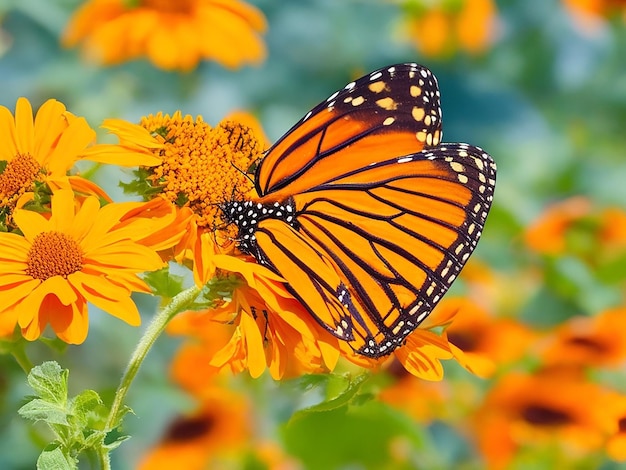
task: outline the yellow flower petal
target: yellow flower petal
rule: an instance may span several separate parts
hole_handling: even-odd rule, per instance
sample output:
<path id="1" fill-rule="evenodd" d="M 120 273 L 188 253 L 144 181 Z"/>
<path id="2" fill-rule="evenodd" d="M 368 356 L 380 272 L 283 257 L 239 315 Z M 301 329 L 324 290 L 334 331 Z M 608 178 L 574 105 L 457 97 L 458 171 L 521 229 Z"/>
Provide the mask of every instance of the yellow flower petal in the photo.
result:
<path id="1" fill-rule="evenodd" d="M 81 158 L 105 164 L 113 164 L 121 166 L 154 166 L 158 165 L 163 161 L 149 153 L 140 153 L 134 148 L 125 147 L 120 145 L 106 144 L 100 144 L 81 152 Z"/>
<path id="2" fill-rule="evenodd" d="M 138 326 L 141 322 L 140 316 L 136 306 L 130 298 L 128 289 L 116 285 L 102 277 L 98 276 L 90 276 L 79 271 L 68 276 L 71 285 L 77 289 L 88 301 L 110 314 L 119 318 L 132 326 Z"/>
<path id="3" fill-rule="evenodd" d="M 266 360 L 261 333 L 254 319 L 250 315 L 244 314 L 241 317 L 240 327 L 245 341 L 248 365 L 248 369 L 252 378 L 256 378 L 262 375 L 266 368 Z"/>
<path id="4" fill-rule="evenodd" d="M 20 153 L 27 153 L 32 155 L 34 152 L 34 144 L 35 140 L 32 108 L 28 100 L 20 96 L 17 101 L 15 114 L 16 130 L 16 141 L 19 154 Z"/>
<path id="5" fill-rule="evenodd" d="M 32 243 L 35 237 L 40 234 L 40 233 L 49 229 L 49 221 L 43 215 L 33 211 L 21 209 L 15 211 L 13 217 L 18 226 L 20 226 L 26 240 Z M 18 241 L 14 239 L 16 243 Z"/>
<path id="6" fill-rule="evenodd" d="M 35 117 L 34 127 L 37 138 L 35 143 L 34 150 L 35 155 L 40 156 L 47 158 L 48 153 L 54 148 L 59 137 L 68 126 L 68 120 L 65 106 L 57 100 L 49 99 L 39 108 Z M 44 159 L 40 157 L 40 163 Z"/>
<path id="7" fill-rule="evenodd" d="M 53 150 L 49 155 L 47 161 L 41 163 L 48 167 L 50 171 L 55 174 L 64 174 L 70 170 L 81 154 L 86 147 L 95 141 L 96 133 L 88 124 L 85 119 L 81 117 L 76 119 L 64 130 L 55 146 Z"/>
<path id="8" fill-rule="evenodd" d="M 18 153 L 16 137 L 15 121 L 11 112 L 5 106 L 0 106 L 0 141 L 3 143 L 0 146 L 0 161 L 9 161 L 15 157 Z"/>
<path id="9" fill-rule="evenodd" d="M 67 306 L 61 305 L 54 306 L 53 302 L 41 306 L 47 308 L 52 313 L 49 316 L 49 322 L 53 329 L 61 340 L 69 344 L 80 344 L 84 342 L 87 336 L 89 322 L 88 311 L 86 302 L 79 302 L 73 303 Z"/>

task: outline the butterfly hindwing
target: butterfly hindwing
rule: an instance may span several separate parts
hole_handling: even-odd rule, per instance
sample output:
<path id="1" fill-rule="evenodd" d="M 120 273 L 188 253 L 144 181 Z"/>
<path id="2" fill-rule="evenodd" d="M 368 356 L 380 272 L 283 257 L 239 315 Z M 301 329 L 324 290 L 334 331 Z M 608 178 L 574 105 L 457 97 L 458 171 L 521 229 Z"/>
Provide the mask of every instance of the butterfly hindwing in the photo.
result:
<path id="1" fill-rule="evenodd" d="M 280 200 L 339 175 L 375 162 L 383 161 L 396 156 L 418 152 L 425 148 L 436 146 L 441 140 L 441 113 L 438 87 L 436 79 L 429 70 L 417 64 L 399 64 L 377 70 L 347 85 L 310 111 L 267 152 L 256 173 L 256 184 L 258 193 L 264 202 Z"/>

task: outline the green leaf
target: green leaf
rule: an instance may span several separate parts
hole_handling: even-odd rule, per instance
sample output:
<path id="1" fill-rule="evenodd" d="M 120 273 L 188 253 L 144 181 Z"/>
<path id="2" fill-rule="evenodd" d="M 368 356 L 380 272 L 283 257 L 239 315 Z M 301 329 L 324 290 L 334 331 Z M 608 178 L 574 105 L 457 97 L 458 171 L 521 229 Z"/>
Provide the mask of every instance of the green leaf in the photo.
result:
<path id="1" fill-rule="evenodd" d="M 35 421 L 44 421 L 51 424 L 69 425 L 67 418 L 67 411 L 65 407 L 42 399 L 35 398 L 21 407 L 18 411 L 21 417 Z"/>
<path id="2" fill-rule="evenodd" d="M 131 438 L 132 437 L 128 435 L 124 435 L 120 434 L 113 440 L 103 445 L 104 448 L 109 450 L 109 452 L 115 449 L 121 444 L 125 441 Z"/>
<path id="3" fill-rule="evenodd" d="M 149 200 L 154 195 L 162 192 L 162 187 L 153 185 L 150 179 L 149 179 L 152 173 L 150 169 L 141 167 L 138 169 L 133 171 L 135 178 L 128 183 L 120 182 L 119 185 L 123 190 L 124 194 L 142 195 L 145 200 Z"/>
<path id="4" fill-rule="evenodd" d="M 67 401 L 68 387 L 67 389 L 68 370 L 62 370 L 58 363 L 53 361 L 49 361 L 37 366 L 33 367 L 30 372 L 27 379 L 29 384 L 41 399 L 45 400 L 52 403 L 56 403 L 64 407 Z"/>
<path id="5" fill-rule="evenodd" d="M 399 462 L 393 462 L 393 442 L 406 441 L 408 449 L 418 455 L 425 451 L 426 444 L 423 429 L 408 418 L 385 404 L 375 401 L 371 401 L 361 407 L 345 406 L 322 412 L 300 414 L 300 419 L 292 419 L 280 430 L 287 453 L 301 459 L 305 468 L 325 469 L 354 468 L 371 470 L 417 468 L 413 466 L 404 466 Z M 426 466 L 418 468 L 436 468 Z"/>
<path id="6" fill-rule="evenodd" d="M 81 427 L 86 427 L 99 429 L 103 429 L 106 421 L 107 414 L 107 410 L 97 392 L 90 390 L 84 390 L 78 395 L 70 400 L 68 408 L 75 422 Z"/>
<path id="7" fill-rule="evenodd" d="M 84 449 L 94 449 L 100 447 L 105 438 L 107 433 L 104 431 L 93 431 L 90 433 L 83 437 L 81 450 Z"/>
<path id="8" fill-rule="evenodd" d="M 307 391 L 317 387 L 325 386 L 328 382 L 331 374 L 309 374 L 298 378 L 293 381 L 296 385 L 298 387 L 304 391 Z"/>
<path id="9" fill-rule="evenodd" d="M 298 411 L 292 416 L 291 420 L 295 420 L 300 419 L 304 416 L 311 413 L 316 413 L 333 410 L 343 407 L 351 403 L 361 388 L 364 382 L 369 378 L 369 374 L 362 374 L 355 377 L 337 375 L 333 374 L 328 374 L 328 381 L 327 390 L 332 393 L 333 398 L 303 409 Z"/>
<path id="10" fill-rule="evenodd" d="M 171 299 L 177 294 L 184 290 L 184 277 L 170 273 L 169 265 L 164 268 L 153 272 L 147 273 L 143 276 L 144 281 L 150 286 L 155 295 L 161 296 L 164 299 Z"/>
<path id="11" fill-rule="evenodd" d="M 49 444 L 40 455 L 37 461 L 37 470 L 74 470 L 78 468 L 76 459 L 64 453 L 60 448 L 58 443 Z"/>

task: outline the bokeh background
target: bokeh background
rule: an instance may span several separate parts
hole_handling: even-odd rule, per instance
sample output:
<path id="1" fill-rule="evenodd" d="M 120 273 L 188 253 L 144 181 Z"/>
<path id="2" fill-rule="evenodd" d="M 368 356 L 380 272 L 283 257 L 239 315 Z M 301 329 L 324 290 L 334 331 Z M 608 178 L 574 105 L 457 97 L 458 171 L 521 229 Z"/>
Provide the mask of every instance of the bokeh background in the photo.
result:
<path id="1" fill-rule="evenodd" d="M 498 163 L 496 199 L 482 240 L 469 266 L 449 296 L 463 299 L 488 316 L 459 327 L 459 334 L 497 364 L 488 378 L 477 378 L 459 366 L 449 365 L 442 384 L 430 384 L 384 372 L 359 393 L 361 399 L 325 412 L 292 415 L 343 388 L 340 379 L 275 382 L 268 378 L 235 377 L 223 386 L 237 397 L 223 396 L 214 403 L 218 411 L 210 425 L 176 435 L 170 423 L 195 407 L 194 400 L 173 383 L 168 369 L 182 339 L 166 335 L 158 340 L 128 398 L 135 414 L 126 418 L 126 431 L 133 437 L 114 453 L 113 469 L 132 469 L 168 435 L 206 450 L 206 468 L 408 469 L 483 468 L 626 468 L 620 461 L 619 420 L 614 431 L 599 432 L 589 416 L 603 404 L 592 401 L 597 388 L 618 395 L 626 392 L 624 368 L 626 324 L 624 289 L 626 255 L 626 5 L 618 1 L 332 0 L 306 2 L 248 1 L 265 14 L 267 58 L 259 64 L 232 69 L 208 60 L 185 72 L 162 70 L 145 59 L 109 66 L 87 61 L 79 47 L 65 48 L 59 43 L 79 0 L 1 0 L 0 5 L 0 103 L 12 110 L 18 97 L 26 96 L 35 107 L 54 97 L 95 127 L 110 116 L 137 122 L 141 116 L 157 112 L 201 115 L 213 125 L 234 111 L 245 110 L 255 115 L 273 142 L 312 107 L 356 77 L 386 65 L 413 60 L 429 67 L 440 80 L 445 142 L 468 142 L 486 149 Z M 34 363 L 54 358 L 70 371 L 70 391 L 93 388 L 109 399 L 142 331 L 92 309 L 90 335 L 83 345 L 54 350 L 37 342 L 28 349 Z M 47 437 L 44 429 L 21 420 L 16 411 L 29 391 L 23 373 L 10 356 L 0 356 L 0 469 L 31 469 Z M 129 176 L 118 168 L 102 167 L 93 176 L 116 200 L 126 199 L 118 184 Z M 564 409 L 545 401 L 524 402 L 530 391 L 544 390 L 568 403 Z M 136 297 L 147 319 L 159 305 L 156 298 Z M 241 404 L 242 416 L 229 418 L 220 401 Z M 598 318 L 617 310 L 607 330 Z M 233 423 L 232 429 L 221 428 L 219 410 Z M 566 349 L 568 331 L 582 349 Z M 546 349 L 559 346 L 557 360 L 547 359 Z M 541 388 L 546 375 L 556 379 L 554 387 Z M 566 362 L 568 372 L 550 370 Z M 589 343 L 596 359 L 585 356 Z M 580 392 L 581 383 L 593 387 Z M 487 426 L 499 432 L 489 436 Z"/>

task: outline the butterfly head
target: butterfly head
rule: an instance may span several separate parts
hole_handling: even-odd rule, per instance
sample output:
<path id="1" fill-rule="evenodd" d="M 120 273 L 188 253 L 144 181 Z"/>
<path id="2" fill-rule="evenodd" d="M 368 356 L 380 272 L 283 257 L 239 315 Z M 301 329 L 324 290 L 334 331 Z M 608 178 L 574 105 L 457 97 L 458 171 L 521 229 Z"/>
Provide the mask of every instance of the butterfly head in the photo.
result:
<path id="1" fill-rule="evenodd" d="M 284 202 L 265 203 L 250 201 L 231 201 L 220 205 L 227 223 L 236 225 L 238 233 L 236 239 L 238 243 L 238 248 L 244 253 L 252 255 L 259 260 L 256 244 L 256 232 L 261 221 L 268 219 L 275 219 L 280 220 L 292 227 L 297 228 L 297 224 L 294 201 L 291 198 Z"/>

